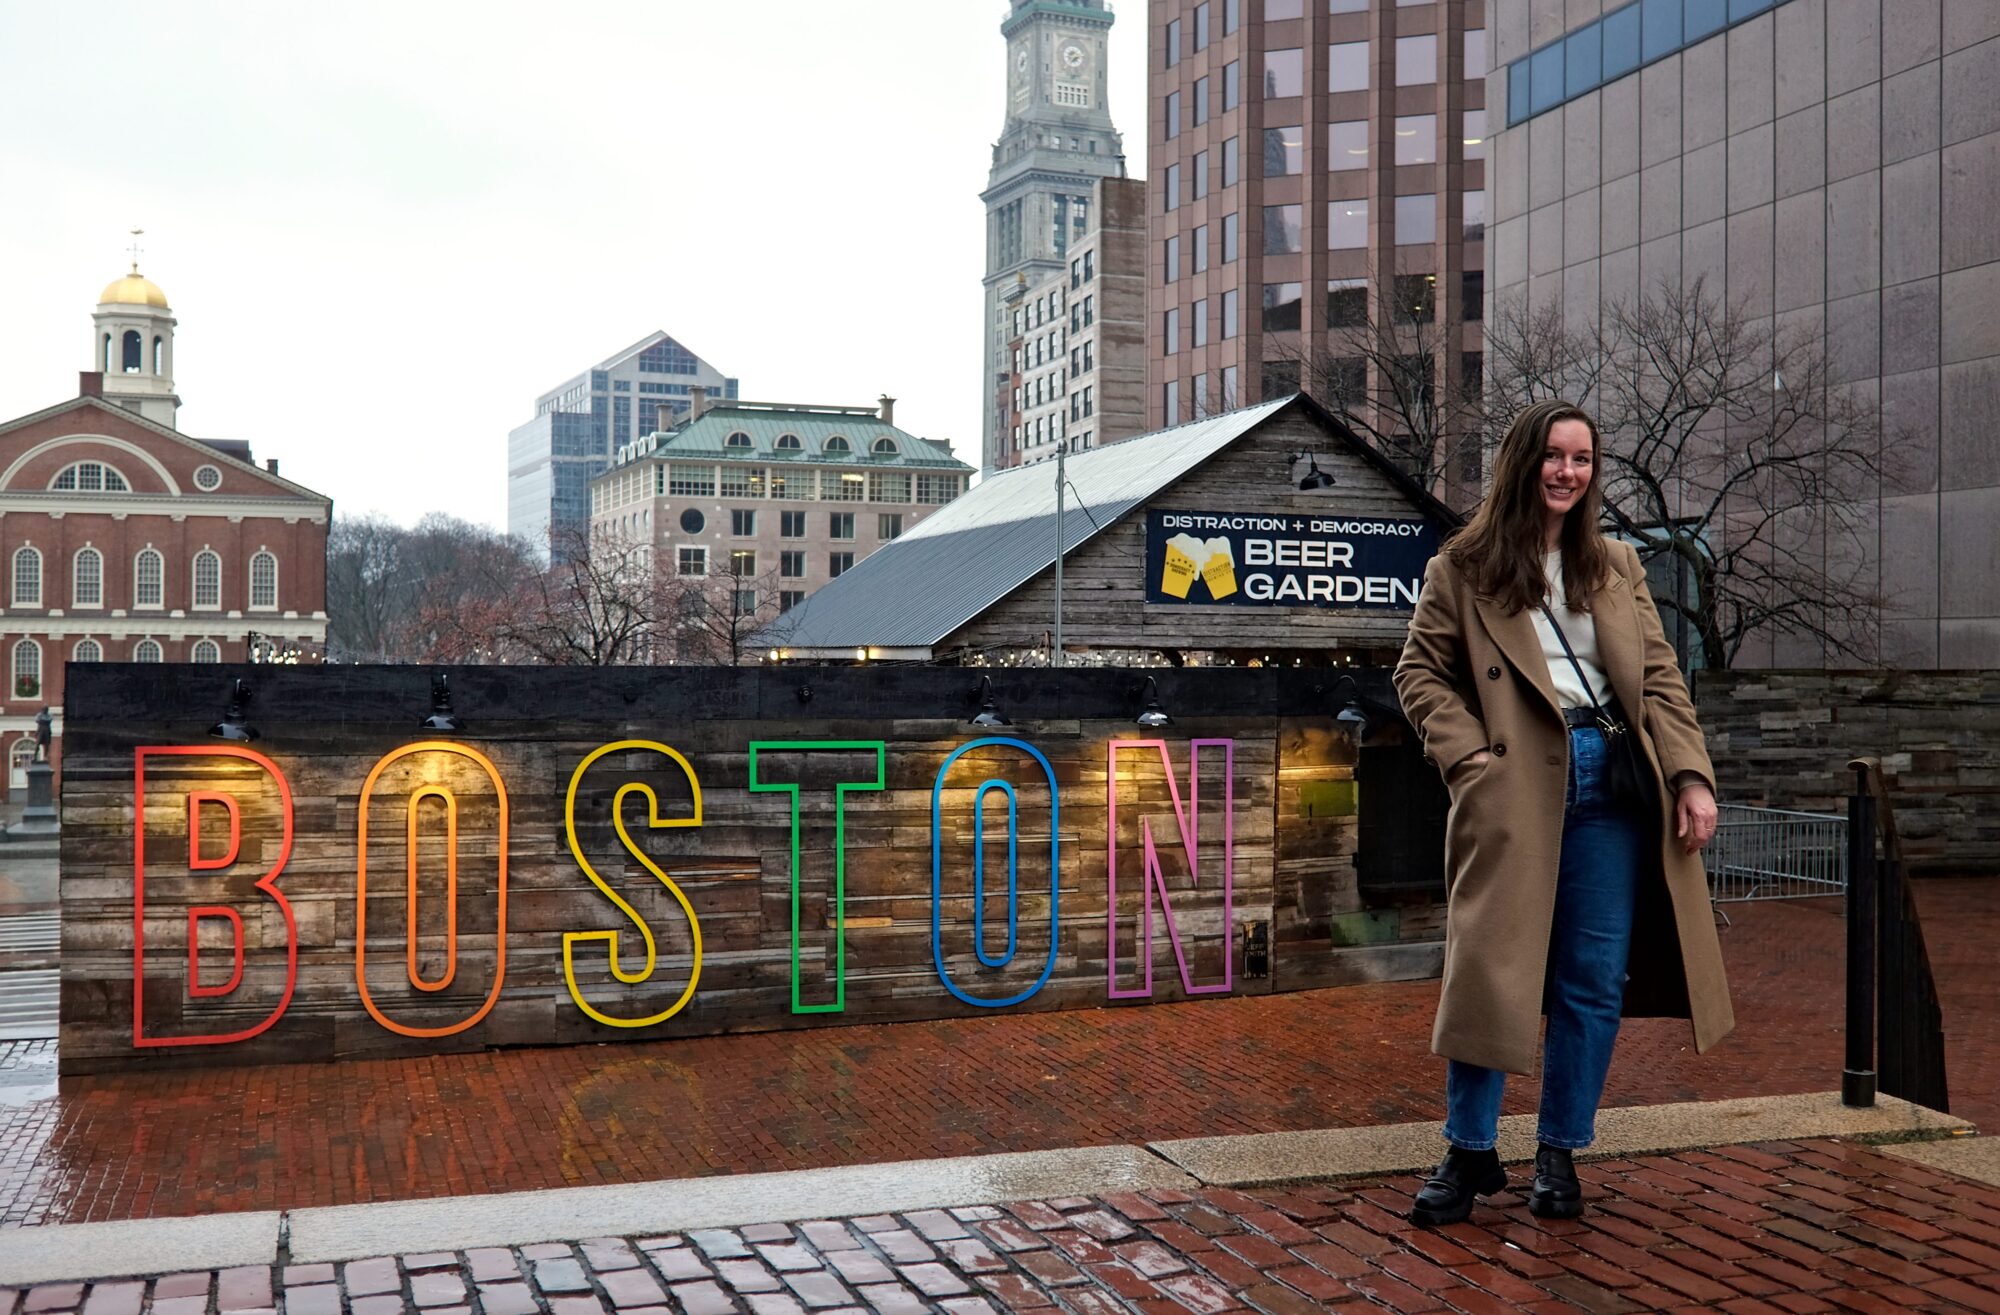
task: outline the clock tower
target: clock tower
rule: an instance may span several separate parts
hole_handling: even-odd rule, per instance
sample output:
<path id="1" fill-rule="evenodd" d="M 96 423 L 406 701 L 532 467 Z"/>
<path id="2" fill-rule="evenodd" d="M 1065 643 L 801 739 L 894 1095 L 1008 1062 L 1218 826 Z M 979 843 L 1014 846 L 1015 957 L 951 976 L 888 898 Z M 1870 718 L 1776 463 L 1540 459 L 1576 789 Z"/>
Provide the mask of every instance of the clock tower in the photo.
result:
<path id="1" fill-rule="evenodd" d="M 1110 117 L 1107 98 L 1108 44 L 1114 16 L 1102 0 L 1009 0 L 1011 11 L 1000 28 L 1007 45 L 1006 124 L 994 150 L 989 184 L 982 196 L 988 210 L 981 391 L 984 406 L 981 469 L 995 470 L 1006 434 L 998 400 L 1011 364 L 1007 356 L 1011 332 L 1006 292 L 1022 278 L 1031 281 L 1064 265 L 1070 244 L 1093 228 L 1095 181 L 1126 174 L 1122 143 Z"/>

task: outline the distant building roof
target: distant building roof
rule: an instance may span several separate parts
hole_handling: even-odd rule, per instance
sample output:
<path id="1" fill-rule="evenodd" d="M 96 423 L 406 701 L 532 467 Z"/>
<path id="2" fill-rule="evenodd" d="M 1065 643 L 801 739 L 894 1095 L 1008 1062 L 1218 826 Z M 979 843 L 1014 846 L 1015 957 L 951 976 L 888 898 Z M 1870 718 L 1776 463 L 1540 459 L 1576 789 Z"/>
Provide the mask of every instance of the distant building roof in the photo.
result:
<path id="1" fill-rule="evenodd" d="M 882 419 L 876 408 L 722 401 L 714 404 L 701 417 L 620 448 L 619 463 L 651 458 L 778 463 L 850 463 L 951 472 L 970 472 L 974 468 L 952 456 L 945 443 L 915 436 Z M 836 437 L 847 440 L 848 451 L 828 451 L 827 443 Z M 883 439 L 894 445 L 894 451 L 875 451 Z M 780 439 L 795 439 L 797 444 L 780 446 Z"/>

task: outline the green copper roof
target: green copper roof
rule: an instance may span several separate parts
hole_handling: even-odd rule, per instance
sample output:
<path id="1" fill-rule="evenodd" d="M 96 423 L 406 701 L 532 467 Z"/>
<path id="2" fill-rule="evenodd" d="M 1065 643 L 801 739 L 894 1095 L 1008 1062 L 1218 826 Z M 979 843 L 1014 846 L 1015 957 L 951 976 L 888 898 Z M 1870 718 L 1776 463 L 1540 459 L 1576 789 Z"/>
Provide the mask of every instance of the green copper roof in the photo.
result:
<path id="1" fill-rule="evenodd" d="M 1044 14 L 1057 16 L 1067 20 L 1087 24 L 1097 24 L 1108 28 L 1114 24 L 1115 15 L 1095 0 L 1030 0 L 1018 6 L 1003 22 L 1001 30 L 1003 36 L 1010 36 L 1036 16 Z"/>
<path id="2" fill-rule="evenodd" d="M 875 411 L 859 408 L 742 406 L 722 402 L 696 420 L 632 445 L 633 458 L 691 459 L 769 463 L 792 462 L 819 464 L 854 462 L 874 467 L 969 472 L 974 468 L 952 456 L 944 446 L 919 437 L 883 421 Z M 849 451 L 828 450 L 829 441 L 844 437 Z M 894 452 L 875 452 L 876 444 L 885 439 L 894 444 Z M 749 445 L 730 446 L 734 435 L 747 435 Z M 796 438 L 798 445 L 780 447 L 780 440 Z"/>

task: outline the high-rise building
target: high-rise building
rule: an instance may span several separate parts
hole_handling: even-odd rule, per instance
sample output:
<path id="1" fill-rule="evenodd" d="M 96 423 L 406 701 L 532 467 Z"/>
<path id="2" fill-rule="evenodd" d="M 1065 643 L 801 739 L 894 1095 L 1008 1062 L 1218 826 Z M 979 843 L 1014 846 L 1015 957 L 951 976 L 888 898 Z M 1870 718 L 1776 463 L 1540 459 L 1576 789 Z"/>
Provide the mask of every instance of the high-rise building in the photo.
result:
<path id="1" fill-rule="evenodd" d="M 656 332 L 538 397 L 535 418 L 510 432 L 508 460 L 509 532 L 545 549 L 559 537 L 586 533 L 590 515 L 589 482 L 608 468 L 617 449 L 654 431 L 663 405 L 675 416 L 687 414 L 697 393 L 712 400 L 737 398 L 740 381 L 725 376 L 665 333 Z"/>
<path id="2" fill-rule="evenodd" d="M 1353 380 L 1353 394 L 1365 398 L 1386 385 L 1377 366 L 1394 352 L 1356 353 L 1357 334 L 1402 315 L 1422 326 L 1414 335 L 1444 380 L 1478 369 L 1484 269 L 1485 35 L 1482 0 L 1152 0 L 1150 25 L 1149 164 L 1151 201 L 1149 429 L 1308 388 L 1323 393 L 1326 379 Z"/>
<path id="3" fill-rule="evenodd" d="M 989 184 L 982 196 L 988 211 L 984 316 L 982 324 L 982 470 L 999 467 L 1010 431 L 1008 406 L 1013 320 L 1008 299 L 1023 277 L 1032 284 L 1067 268 L 1070 248 L 1094 228 L 1092 188 L 1097 179 L 1124 176 L 1123 143 L 1111 120 L 1107 99 L 1109 34 L 1115 18 L 1104 0 L 1011 0 L 1011 11 L 1000 29 L 1007 42 L 1007 125 L 994 148 Z"/>
<path id="4" fill-rule="evenodd" d="M 1091 231 L 1070 248 L 1068 265 L 1032 283 L 1022 274 L 1003 304 L 1011 316 L 1006 435 L 997 465 L 1000 469 L 1054 458 L 1061 447 L 1077 453 L 1137 436 L 1144 431 L 1145 338 L 1146 192 L 1142 179 L 1100 179 L 1093 187 L 1094 216 Z"/>
<path id="5" fill-rule="evenodd" d="M 1783 542 L 1808 565 L 1883 600 L 1877 623 L 1880 662 L 1917 668 L 1992 668 L 2000 663 L 2000 450 L 1991 433 L 2000 399 L 2000 99 L 2000 4 L 1985 0 L 1653 0 L 1582 5 L 1539 0 L 1497 7 L 1488 93 L 1494 106 L 1493 303 L 1559 306 L 1570 326 L 1601 322 L 1610 308 L 1700 281 L 1751 330 L 1817 338 L 1830 383 L 1861 404 L 1885 438 L 1883 457 L 1860 490 L 1859 527 L 1848 549 L 1833 534 Z M 1769 632 L 1744 644 L 1737 666 L 1847 665 L 1806 636 Z"/>

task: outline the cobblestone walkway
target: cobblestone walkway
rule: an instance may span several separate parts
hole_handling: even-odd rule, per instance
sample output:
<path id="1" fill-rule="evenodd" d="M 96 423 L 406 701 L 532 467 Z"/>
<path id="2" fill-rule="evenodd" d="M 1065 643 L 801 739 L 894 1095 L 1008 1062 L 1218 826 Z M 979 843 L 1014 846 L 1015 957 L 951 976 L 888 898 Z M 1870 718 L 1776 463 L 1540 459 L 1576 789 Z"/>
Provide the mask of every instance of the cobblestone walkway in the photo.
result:
<path id="1" fill-rule="evenodd" d="M 1497 1196 L 1467 1223 L 1428 1233 L 1402 1223 L 1415 1178 L 1258 1191 L 1159 1192 L 622 1239 L 167 1276 L 147 1281 L 53 1285 L 0 1294 L 0 1315 L 229 1315 L 276 1311 L 283 1315 L 664 1315 L 941 1312 L 1202 1315 L 1241 1310 L 1296 1315 L 1322 1310 L 1423 1312 L 1724 1311 L 1737 1315 L 1839 1311 L 2000 1311 L 2000 1191 L 1843 1143 L 1806 1141 L 1581 1165 L 1594 1206 L 1579 1222 L 1535 1221 L 1517 1196 Z"/>

